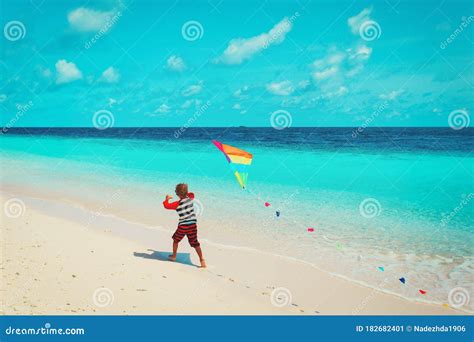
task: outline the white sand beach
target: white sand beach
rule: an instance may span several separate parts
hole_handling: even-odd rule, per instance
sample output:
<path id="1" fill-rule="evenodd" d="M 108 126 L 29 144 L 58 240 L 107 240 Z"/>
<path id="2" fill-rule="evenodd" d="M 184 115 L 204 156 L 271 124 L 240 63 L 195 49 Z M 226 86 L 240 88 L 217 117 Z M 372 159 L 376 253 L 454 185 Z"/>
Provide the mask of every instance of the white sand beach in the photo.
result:
<path id="1" fill-rule="evenodd" d="M 415 314 L 444 315 L 462 314 L 462 312 L 441 305 L 412 301 L 358 284 L 318 269 L 310 264 L 249 249 L 222 246 L 201 240 L 208 266 L 207 270 L 198 268 L 197 257 L 185 240 L 181 243 L 177 262 L 166 261 L 166 257 L 171 251 L 171 232 L 141 227 L 145 230 L 152 230 L 157 239 L 139 241 L 121 233 L 120 227 L 139 229 L 132 223 L 113 217 L 99 217 L 93 225 L 84 224 L 81 220 L 85 210 L 62 203 L 55 203 L 23 196 L 22 200 L 25 205 L 17 217 L 2 216 L 1 233 L 1 284 L 2 313 L 15 315 L 44 314 L 94 314 L 157 315 L 178 314 L 312 315 L 359 315 L 370 314 L 411 315 Z M 3 193 L 1 199 L 2 206 L 15 195 Z"/>

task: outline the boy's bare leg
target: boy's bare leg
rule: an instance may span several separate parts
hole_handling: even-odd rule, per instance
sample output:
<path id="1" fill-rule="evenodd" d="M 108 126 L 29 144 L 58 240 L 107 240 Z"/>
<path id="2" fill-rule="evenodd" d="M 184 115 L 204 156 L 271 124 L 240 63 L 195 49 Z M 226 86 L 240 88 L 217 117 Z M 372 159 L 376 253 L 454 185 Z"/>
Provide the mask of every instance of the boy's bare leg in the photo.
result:
<path id="1" fill-rule="evenodd" d="M 195 248 L 195 249 L 197 253 L 200 260 L 201 266 L 199 267 L 203 268 L 206 268 L 206 264 L 204 259 L 203 257 L 202 250 L 200 246 L 196 247 Z"/>
<path id="2" fill-rule="evenodd" d="M 173 241 L 173 254 L 168 257 L 170 261 L 175 261 L 177 256 L 178 244 L 177 242 Z"/>

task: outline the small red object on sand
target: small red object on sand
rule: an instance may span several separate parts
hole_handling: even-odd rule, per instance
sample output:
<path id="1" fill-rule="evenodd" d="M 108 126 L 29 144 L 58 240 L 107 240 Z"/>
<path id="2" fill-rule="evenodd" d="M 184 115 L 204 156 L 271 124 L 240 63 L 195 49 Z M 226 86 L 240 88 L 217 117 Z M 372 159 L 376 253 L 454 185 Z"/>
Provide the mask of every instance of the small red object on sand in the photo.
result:
<path id="1" fill-rule="evenodd" d="M 266 207 L 269 207 L 270 205 L 270 203 L 266 202 L 264 203 Z"/>
<path id="2" fill-rule="evenodd" d="M 426 291 L 420 289 L 419 292 L 424 295 L 425 293 L 426 295 Z"/>
<path id="3" fill-rule="evenodd" d="M 314 228 L 307 228 L 307 231 L 310 232 L 314 232 Z"/>

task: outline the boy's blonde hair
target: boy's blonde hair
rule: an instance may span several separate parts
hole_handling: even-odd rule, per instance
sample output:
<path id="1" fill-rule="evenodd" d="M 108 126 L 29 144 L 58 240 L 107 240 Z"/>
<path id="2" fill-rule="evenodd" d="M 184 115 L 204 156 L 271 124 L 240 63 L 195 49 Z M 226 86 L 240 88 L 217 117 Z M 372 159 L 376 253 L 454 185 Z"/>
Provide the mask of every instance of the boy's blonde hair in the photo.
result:
<path id="1" fill-rule="evenodd" d="M 186 197 L 188 194 L 188 185 L 184 183 L 179 183 L 178 185 L 177 183 L 175 190 L 176 194 L 180 197 Z"/>

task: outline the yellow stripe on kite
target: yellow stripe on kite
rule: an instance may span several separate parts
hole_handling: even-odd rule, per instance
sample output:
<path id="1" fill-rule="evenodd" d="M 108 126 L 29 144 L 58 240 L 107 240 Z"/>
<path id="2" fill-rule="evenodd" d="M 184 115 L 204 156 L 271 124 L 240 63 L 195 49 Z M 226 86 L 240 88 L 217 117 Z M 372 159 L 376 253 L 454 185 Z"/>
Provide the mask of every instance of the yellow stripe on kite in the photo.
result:
<path id="1" fill-rule="evenodd" d="M 246 188 L 245 187 L 244 183 L 238 171 L 235 171 L 234 174 L 237 179 L 239 183 L 242 188 Z"/>
<path id="2" fill-rule="evenodd" d="M 229 157 L 233 163 L 249 165 L 251 164 L 252 160 L 247 157 L 237 155 L 229 154 L 228 155 Z"/>

